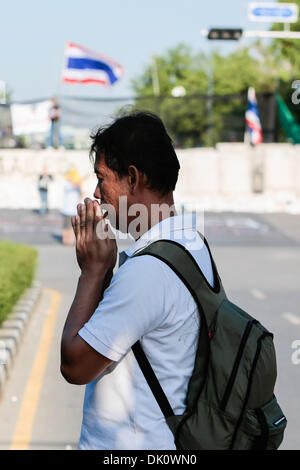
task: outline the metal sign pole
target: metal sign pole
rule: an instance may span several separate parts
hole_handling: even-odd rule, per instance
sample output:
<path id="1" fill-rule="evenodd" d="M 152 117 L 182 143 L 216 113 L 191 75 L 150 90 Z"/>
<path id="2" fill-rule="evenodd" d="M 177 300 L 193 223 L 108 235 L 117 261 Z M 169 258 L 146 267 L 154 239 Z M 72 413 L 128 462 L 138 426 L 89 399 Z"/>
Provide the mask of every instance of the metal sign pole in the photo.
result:
<path id="1" fill-rule="evenodd" d="M 271 38 L 286 39 L 300 39 L 300 31 L 260 31 L 251 30 L 247 31 L 243 31 L 242 36 L 242 37 L 247 38 L 256 38 L 254 37 L 266 38 L 273 39 Z"/>
<path id="2" fill-rule="evenodd" d="M 6 104 L 6 85 L 5 81 L 0 80 L 0 104 Z"/>

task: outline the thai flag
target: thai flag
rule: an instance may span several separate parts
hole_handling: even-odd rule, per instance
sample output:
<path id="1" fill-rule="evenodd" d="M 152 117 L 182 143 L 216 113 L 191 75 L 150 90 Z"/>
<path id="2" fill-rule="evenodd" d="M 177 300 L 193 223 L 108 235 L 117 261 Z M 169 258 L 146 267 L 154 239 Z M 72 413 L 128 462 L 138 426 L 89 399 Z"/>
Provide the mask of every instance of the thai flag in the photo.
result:
<path id="1" fill-rule="evenodd" d="M 262 129 L 260 121 L 257 103 L 255 90 L 251 87 L 248 91 L 248 108 L 245 114 L 245 118 L 249 133 L 250 139 L 250 144 L 254 146 L 262 142 L 263 138 Z"/>
<path id="2" fill-rule="evenodd" d="M 77 45 L 73 43 L 67 43 L 65 49 L 65 58 L 62 76 L 63 82 L 72 83 L 107 85 L 112 85 L 124 75 L 124 70 L 122 66 L 113 60 L 109 58 L 88 49 L 82 46 Z"/>

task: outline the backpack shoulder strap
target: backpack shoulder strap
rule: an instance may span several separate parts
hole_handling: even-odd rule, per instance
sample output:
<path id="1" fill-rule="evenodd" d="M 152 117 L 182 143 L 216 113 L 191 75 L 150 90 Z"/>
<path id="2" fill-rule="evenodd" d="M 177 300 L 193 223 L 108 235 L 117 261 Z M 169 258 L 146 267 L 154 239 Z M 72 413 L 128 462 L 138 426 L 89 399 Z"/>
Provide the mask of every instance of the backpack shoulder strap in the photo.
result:
<path id="1" fill-rule="evenodd" d="M 159 406 L 166 420 L 169 416 L 173 416 L 174 414 L 173 410 L 159 382 L 153 370 L 151 365 L 146 356 L 141 346 L 140 341 L 138 341 L 132 346 L 132 350 L 136 359 L 145 378 Z"/>
<path id="2" fill-rule="evenodd" d="M 202 233 L 200 232 L 196 232 L 198 233 L 200 237 L 203 241 L 208 250 L 212 265 L 214 276 L 214 281 L 217 277 L 219 283 L 222 284 L 221 279 L 218 272 L 217 268 L 212 255 L 211 252 L 209 245 L 206 239 Z"/>
<path id="3" fill-rule="evenodd" d="M 158 240 L 134 255 L 135 256 L 151 255 L 165 262 L 179 277 L 189 290 L 197 305 L 200 317 L 200 331 L 197 352 L 194 370 L 189 385 L 193 382 L 197 382 L 197 389 L 200 391 L 204 383 L 209 357 L 209 337 L 207 321 L 202 305 L 200 291 L 203 286 L 212 291 L 211 295 L 213 298 L 213 291 L 217 295 L 221 290 L 220 280 L 210 252 L 214 274 L 215 284 L 214 288 L 210 287 L 198 265 L 190 253 L 179 243 L 168 240 Z M 132 348 L 134 354 L 158 404 L 163 413 L 166 418 L 174 414 L 166 396 L 163 391 L 156 376 L 138 340 Z M 206 245 L 209 249 L 207 242 L 205 241 Z"/>
<path id="4" fill-rule="evenodd" d="M 206 319 L 207 325 L 210 326 L 216 311 L 221 303 L 226 297 L 217 269 L 210 251 L 209 246 L 205 238 L 199 233 L 207 248 L 211 259 L 214 281 L 213 288 L 208 282 L 206 278 L 192 254 L 181 244 L 171 240 L 157 240 L 135 254 L 134 257 L 145 255 L 150 255 L 159 259 L 168 265 L 178 276 L 188 289 L 193 297 L 198 307 L 201 320 L 203 315 Z"/>

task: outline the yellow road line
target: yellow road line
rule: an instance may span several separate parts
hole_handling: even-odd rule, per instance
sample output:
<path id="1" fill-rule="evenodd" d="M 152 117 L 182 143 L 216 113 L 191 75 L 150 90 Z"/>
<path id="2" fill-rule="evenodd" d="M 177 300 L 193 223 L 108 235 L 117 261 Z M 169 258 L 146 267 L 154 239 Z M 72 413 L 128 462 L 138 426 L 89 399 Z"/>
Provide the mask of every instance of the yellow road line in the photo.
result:
<path id="1" fill-rule="evenodd" d="M 12 450 L 24 450 L 28 449 L 31 439 L 33 425 L 37 409 L 42 384 L 49 353 L 61 296 L 60 292 L 50 289 L 43 289 L 43 292 L 50 294 L 51 298 L 40 340 L 36 355 L 25 390 L 14 434 L 10 448 Z"/>

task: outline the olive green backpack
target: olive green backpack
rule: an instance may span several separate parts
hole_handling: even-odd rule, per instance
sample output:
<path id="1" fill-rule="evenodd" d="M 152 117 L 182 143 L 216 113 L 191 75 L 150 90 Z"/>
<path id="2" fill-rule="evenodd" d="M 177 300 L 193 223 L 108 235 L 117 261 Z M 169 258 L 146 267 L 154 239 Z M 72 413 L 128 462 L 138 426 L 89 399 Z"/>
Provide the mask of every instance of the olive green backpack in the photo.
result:
<path id="1" fill-rule="evenodd" d="M 189 290 L 197 304 L 200 317 L 200 332 L 194 368 L 188 387 L 185 412 L 181 415 L 175 415 L 141 346 L 139 340 L 132 348 L 139 365 L 174 436 L 176 449 L 203 450 L 266 450 L 277 449 L 282 441 L 287 421 L 274 395 L 274 387 L 277 373 L 275 352 L 272 334 L 256 320 L 229 300 L 225 293 L 206 239 L 200 234 L 206 244 L 211 258 L 214 276 L 214 287 L 210 286 L 192 255 L 179 243 L 168 240 L 155 241 L 133 256 L 151 255 L 165 262 L 179 277 Z"/>

